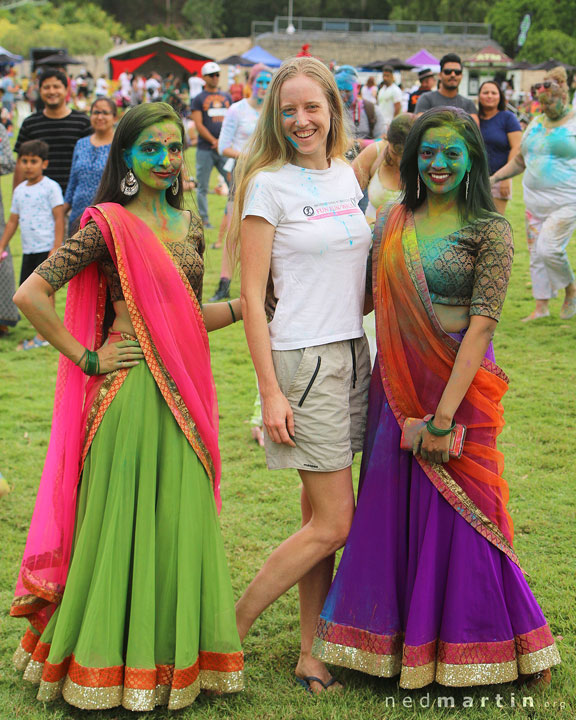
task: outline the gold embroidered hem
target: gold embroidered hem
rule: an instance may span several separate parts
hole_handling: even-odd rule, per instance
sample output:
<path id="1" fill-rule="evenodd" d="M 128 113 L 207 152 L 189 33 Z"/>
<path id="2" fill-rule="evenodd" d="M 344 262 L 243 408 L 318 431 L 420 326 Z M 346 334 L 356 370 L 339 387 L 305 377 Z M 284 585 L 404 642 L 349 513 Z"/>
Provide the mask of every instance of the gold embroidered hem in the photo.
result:
<path id="1" fill-rule="evenodd" d="M 380 677 L 392 677 L 400 673 L 402 666 L 402 657 L 401 653 L 393 655 L 384 655 L 373 653 L 353 647 L 335 644 L 315 637 L 312 652 L 314 656 L 328 663 L 353 669 L 372 675 Z"/>
<path id="2" fill-rule="evenodd" d="M 556 644 L 552 645 L 528 654 L 518 656 L 518 668 L 520 674 L 531 674 L 539 672 L 555 665 L 560 664 L 561 660 Z"/>
<path id="3" fill-rule="evenodd" d="M 462 687 L 506 683 L 517 679 L 519 674 L 532 674 L 560 663 L 560 657 L 549 628 L 545 625 L 506 641 L 486 642 L 452 643 L 436 640 L 417 646 L 403 644 L 401 634 L 387 636 L 331 622 L 320 617 L 313 645 L 312 654 L 323 661 L 381 677 L 391 677 L 400 673 L 399 686 L 406 689 L 419 689 L 435 681 L 445 686 Z M 326 638 L 336 639 L 342 642 L 333 642 Z"/>

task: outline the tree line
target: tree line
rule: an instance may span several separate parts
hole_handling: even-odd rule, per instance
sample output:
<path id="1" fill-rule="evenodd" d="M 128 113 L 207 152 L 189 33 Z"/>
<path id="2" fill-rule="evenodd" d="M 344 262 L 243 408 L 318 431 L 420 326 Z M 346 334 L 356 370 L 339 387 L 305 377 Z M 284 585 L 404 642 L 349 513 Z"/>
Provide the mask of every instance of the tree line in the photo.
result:
<path id="1" fill-rule="evenodd" d="M 87 4 L 77 0 L 54 0 L 48 4 L 23 6 L 9 11 L 0 11 L 0 44 L 14 52 L 27 56 L 31 47 L 40 46 L 67 47 L 70 53 L 103 54 L 110 50 L 116 38 L 131 42 L 159 35 L 175 39 L 199 37 L 246 36 L 250 34 L 252 20 L 266 21 L 288 13 L 288 0 L 155 0 L 132 0 L 128 3 L 119 3 L 115 0 L 93 0 Z M 492 24 L 492 36 L 512 57 L 539 63 L 552 57 L 576 65 L 576 0 L 489 0 L 408 0 L 359 0 L 353 5 L 347 0 L 293 0 L 293 15 L 298 16 L 433 21 L 486 22 Z M 532 24 L 523 48 L 516 47 L 521 20 L 528 12 L 531 16 Z"/>

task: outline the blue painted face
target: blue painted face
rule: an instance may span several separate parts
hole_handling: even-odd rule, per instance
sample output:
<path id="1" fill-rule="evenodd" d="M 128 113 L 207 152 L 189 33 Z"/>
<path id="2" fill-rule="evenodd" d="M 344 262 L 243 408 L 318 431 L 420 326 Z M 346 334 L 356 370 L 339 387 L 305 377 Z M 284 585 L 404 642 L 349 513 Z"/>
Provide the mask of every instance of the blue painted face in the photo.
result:
<path id="1" fill-rule="evenodd" d="M 426 131 L 422 138 L 418 154 L 418 168 L 421 178 L 429 190 L 438 194 L 446 194 L 456 190 L 471 167 L 471 160 L 467 146 L 461 135 L 452 128 L 447 127 L 443 128 L 433 128 Z"/>
<path id="2" fill-rule="evenodd" d="M 128 167 L 131 168 L 140 183 L 157 190 L 165 190 L 173 184 L 174 180 L 181 171 L 183 156 L 183 145 L 180 130 L 174 122 L 164 121 L 147 128 L 140 133 L 132 147 L 124 151 L 124 159 Z"/>
<path id="3" fill-rule="evenodd" d="M 261 104 L 264 100 L 267 91 L 271 81 L 271 73 L 265 71 L 261 71 L 256 77 L 253 83 L 252 88 L 252 93 L 258 104 Z"/>

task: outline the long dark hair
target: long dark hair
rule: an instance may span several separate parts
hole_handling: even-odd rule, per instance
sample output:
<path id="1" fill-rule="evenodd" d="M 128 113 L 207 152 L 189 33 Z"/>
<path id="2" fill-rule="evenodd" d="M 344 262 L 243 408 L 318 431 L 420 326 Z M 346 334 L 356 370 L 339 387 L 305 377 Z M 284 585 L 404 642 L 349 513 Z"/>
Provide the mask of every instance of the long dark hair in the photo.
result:
<path id="1" fill-rule="evenodd" d="M 497 108 L 498 111 L 502 111 L 506 109 L 506 99 L 503 91 L 499 84 L 494 80 L 487 80 L 482 83 L 478 91 L 478 97 L 479 117 L 482 117 L 484 114 L 484 109 L 481 103 L 480 98 L 480 93 L 482 89 L 486 84 L 490 84 L 494 85 L 497 89 L 499 94 L 499 102 Z"/>
<path id="2" fill-rule="evenodd" d="M 120 187 L 121 182 L 129 169 L 124 160 L 123 153 L 132 146 L 142 131 L 155 124 L 167 121 L 173 122 L 179 128 L 182 140 L 184 140 L 184 127 L 180 117 L 168 103 L 158 102 L 154 103 L 145 103 L 128 110 L 118 123 L 111 145 L 109 155 L 93 205 L 108 202 L 114 202 L 124 206 L 132 199 L 122 193 Z M 181 170 L 178 192 L 174 195 L 171 191 L 166 193 L 167 202 L 175 208 L 184 209 L 182 174 Z"/>
<path id="3" fill-rule="evenodd" d="M 417 197 L 417 187 L 419 174 L 418 165 L 418 155 L 422 138 L 426 131 L 433 128 L 451 127 L 460 135 L 466 144 L 471 158 L 471 168 L 469 174 L 468 198 L 466 199 L 465 180 L 460 184 L 457 200 L 459 213 L 462 219 L 477 218 L 496 212 L 490 189 L 488 163 L 483 140 L 477 125 L 470 115 L 456 107 L 440 107 L 428 110 L 417 119 L 406 140 L 405 147 L 400 166 L 400 171 L 403 193 L 402 203 L 412 211 L 424 203 L 428 191 L 424 182 L 420 181 L 420 198 Z"/>

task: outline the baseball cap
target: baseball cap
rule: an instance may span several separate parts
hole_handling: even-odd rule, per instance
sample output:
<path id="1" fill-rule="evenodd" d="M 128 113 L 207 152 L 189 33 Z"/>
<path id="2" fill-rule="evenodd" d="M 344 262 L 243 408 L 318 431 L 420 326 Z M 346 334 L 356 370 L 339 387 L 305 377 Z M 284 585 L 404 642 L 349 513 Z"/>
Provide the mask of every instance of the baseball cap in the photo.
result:
<path id="1" fill-rule="evenodd" d="M 211 61 L 204 64 L 201 69 L 201 73 L 203 76 L 212 74 L 216 73 L 220 73 L 221 70 L 219 65 L 215 62 Z"/>

